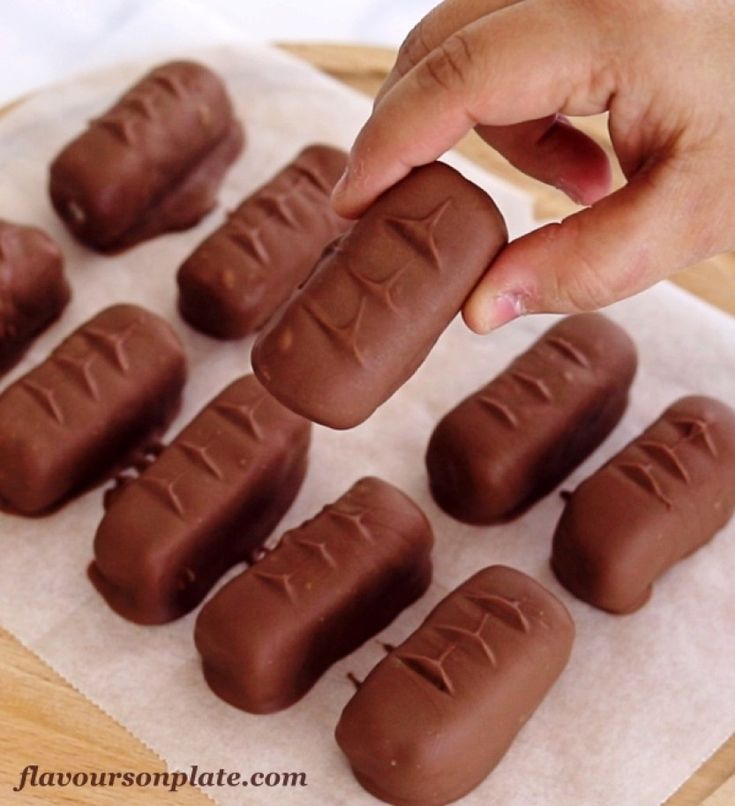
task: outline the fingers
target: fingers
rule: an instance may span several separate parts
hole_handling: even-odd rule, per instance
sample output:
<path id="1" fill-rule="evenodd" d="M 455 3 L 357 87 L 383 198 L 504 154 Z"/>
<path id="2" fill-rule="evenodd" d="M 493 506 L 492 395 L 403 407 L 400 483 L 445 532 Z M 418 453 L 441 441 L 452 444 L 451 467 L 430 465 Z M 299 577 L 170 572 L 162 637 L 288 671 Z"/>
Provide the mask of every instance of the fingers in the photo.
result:
<path id="1" fill-rule="evenodd" d="M 607 156 L 602 148 L 591 138 L 577 129 L 562 116 L 555 115 L 551 117 L 505 127 L 477 126 L 479 135 L 501 153 L 517 168 L 527 174 L 560 189 L 578 203 L 588 205 L 597 202 L 609 192 L 611 183 L 611 170 Z"/>
<path id="2" fill-rule="evenodd" d="M 702 184 L 696 179 L 699 172 L 674 159 L 667 159 L 640 173 L 625 187 L 590 208 L 568 218 L 560 224 L 546 226 L 510 244 L 500 255 L 464 305 L 463 316 L 469 327 L 479 333 L 486 333 L 525 313 L 540 312 L 570 313 L 601 308 L 640 291 L 681 268 L 719 250 L 712 238 L 710 215 L 713 209 L 712 200 L 704 198 Z"/>
<path id="3" fill-rule="evenodd" d="M 337 212 L 348 217 L 358 217 L 382 192 L 405 176 L 413 167 L 431 162 L 454 145 L 475 125 L 506 126 L 545 117 L 568 108 L 571 112 L 594 107 L 595 111 L 607 104 L 607 96 L 590 100 L 587 94 L 593 72 L 592 55 L 596 53 L 595 39 L 562 22 L 548 3 L 541 14 L 536 4 L 528 1 L 504 8 L 475 22 L 449 37 L 402 79 L 385 96 L 355 142 L 346 175 L 334 190 L 333 203 Z"/>
<path id="4" fill-rule="evenodd" d="M 493 12 L 521 1 L 522 0 L 445 0 L 416 25 L 409 34 L 399 50 L 396 62 L 378 94 L 375 103 L 377 105 L 394 84 L 420 63 L 428 54 L 455 32 Z"/>

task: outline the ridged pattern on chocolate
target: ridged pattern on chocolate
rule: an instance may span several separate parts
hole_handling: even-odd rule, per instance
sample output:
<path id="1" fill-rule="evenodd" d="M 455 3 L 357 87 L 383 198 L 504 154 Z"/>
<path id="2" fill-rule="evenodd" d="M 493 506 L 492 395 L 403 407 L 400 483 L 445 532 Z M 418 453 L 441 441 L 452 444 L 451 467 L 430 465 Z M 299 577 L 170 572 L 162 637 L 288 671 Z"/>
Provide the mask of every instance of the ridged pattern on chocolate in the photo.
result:
<path id="1" fill-rule="evenodd" d="M 430 554 L 433 542 L 430 524 L 419 508 L 398 489 L 376 478 L 363 478 L 335 502 L 301 526 L 286 533 L 275 550 L 224 587 L 203 609 L 196 624 L 195 637 L 208 683 L 219 696 L 237 707 L 256 713 L 272 712 L 289 706 L 303 696 L 330 665 L 351 652 L 384 627 L 426 590 L 431 578 Z"/>
<path id="2" fill-rule="evenodd" d="M 735 410 L 712 398 L 693 396 L 677 401 L 647 430 L 577 488 L 568 501 L 554 537 L 552 565 L 560 581 L 576 596 L 599 608 L 616 613 L 629 613 L 647 603 L 654 581 L 675 564 L 708 542 L 727 523 L 735 510 Z"/>
<path id="3" fill-rule="evenodd" d="M 226 169 L 242 148 L 243 137 L 241 125 L 234 119 L 231 104 L 220 78 L 205 66 L 187 60 L 163 64 L 146 75 L 101 116 L 90 123 L 86 131 L 65 147 L 50 166 L 50 195 L 55 208 L 76 237 L 93 247 L 106 250 L 119 249 L 167 230 L 191 226 L 209 210 Z"/>
<path id="4" fill-rule="evenodd" d="M 196 329 L 222 339 L 240 338 L 259 329 L 311 271 L 326 245 L 346 229 L 349 224 L 331 210 L 330 193 L 346 164 L 347 155 L 339 149 L 314 144 L 304 150 L 269 182 L 244 201 L 213 234 L 208 237 L 185 261 L 178 272 L 179 308 L 184 318 Z"/>
<path id="5" fill-rule="evenodd" d="M 253 347 L 254 370 L 266 387 L 288 407 L 318 422 L 336 428 L 349 428 L 362 422 L 415 372 L 500 248 L 505 244 L 507 235 L 502 218 L 489 196 L 446 165 L 435 163 L 418 169 L 382 196 L 352 228 L 328 250 L 308 281 L 285 308 L 270 320 Z"/>
<path id="6" fill-rule="evenodd" d="M 113 609 L 130 620 L 145 624 L 162 623 L 177 618 L 196 606 L 225 571 L 248 558 L 250 552 L 262 544 L 288 509 L 302 484 L 306 470 L 311 427 L 309 422 L 279 405 L 250 374 L 234 382 L 212 400 L 160 455 L 156 461 L 116 496 L 98 528 L 95 540 L 95 559 L 90 568 L 91 579 Z"/>
<path id="7" fill-rule="evenodd" d="M 58 247 L 48 235 L 39 229 L 15 224 L 0 219 L 0 372 L 5 372 L 19 360 L 34 337 L 59 317 L 70 298 L 70 289 L 64 276 L 62 255 Z"/>
<path id="8" fill-rule="evenodd" d="M 337 742 L 345 753 L 359 782 L 372 794 L 391 803 L 430 806 L 449 803 L 471 791 L 492 771 L 566 666 L 574 638 L 574 625 L 566 609 L 554 596 L 527 575 L 504 566 L 493 566 L 477 573 L 449 595 L 430 614 L 419 629 L 375 667 L 346 706 L 336 729 Z"/>
<path id="9" fill-rule="evenodd" d="M 561 320 L 492 381 L 464 400 L 440 421 L 430 438 L 426 459 L 432 493 L 437 503 L 450 515 L 465 522 L 487 524 L 514 517 L 553 489 L 604 440 L 620 419 L 627 405 L 628 393 L 637 368 L 636 348 L 627 334 L 616 324 L 599 314 L 582 314 Z"/>
<path id="10" fill-rule="evenodd" d="M 155 314 L 133 305 L 116 305 L 100 312 L 60 344 L 45 361 L 12 384 L 0 396 L 0 497 L 5 505 L 27 514 L 40 512 L 58 504 L 84 486 L 101 480 L 116 464 L 163 429 L 177 412 L 186 375 L 186 362 L 181 344 L 170 326 Z"/>

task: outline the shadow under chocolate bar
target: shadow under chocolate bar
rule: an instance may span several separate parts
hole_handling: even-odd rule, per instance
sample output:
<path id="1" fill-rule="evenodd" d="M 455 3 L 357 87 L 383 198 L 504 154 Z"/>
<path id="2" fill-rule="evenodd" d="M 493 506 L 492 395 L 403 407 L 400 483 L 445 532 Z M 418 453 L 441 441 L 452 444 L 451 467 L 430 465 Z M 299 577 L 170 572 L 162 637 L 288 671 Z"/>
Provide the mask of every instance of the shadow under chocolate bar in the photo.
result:
<path id="1" fill-rule="evenodd" d="M 644 605 L 651 595 L 653 583 L 675 564 L 706 544 L 730 520 L 735 510 L 735 410 L 712 398 L 694 396 L 682 398 L 667 409 L 655 423 L 578 487 L 569 498 L 553 539 L 552 567 L 561 583 L 574 595 L 593 606 L 617 614 L 631 613 Z"/>
<path id="2" fill-rule="evenodd" d="M 116 495 L 97 530 L 89 577 L 110 606 L 123 617 L 140 624 L 161 624 L 177 618 L 194 608 L 227 569 L 245 560 L 266 540 L 293 502 L 306 473 L 311 424 L 278 404 L 251 375 L 236 380 L 206 405 L 138 479 L 131 481 Z"/>
<path id="3" fill-rule="evenodd" d="M 347 155 L 341 150 L 323 145 L 312 145 L 304 150 L 271 180 L 242 203 L 215 232 L 208 237 L 184 262 L 178 271 L 179 309 L 184 319 L 197 330 L 220 339 L 236 339 L 258 330 L 309 274 L 326 246 L 348 227 L 349 222 L 338 217 L 331 209 L 330 192 L 346 165 Z"/>
<path id="4" fill-rule="evenodd" d="M 317 422 L 340 430 L 360 424 L 419 368 L 439 336 L 456 315 L 470 292 L 508 238 L 503 219 L 489 196 L 445 164 L 435 163 L 417 169 L 385 194 L 326 253 L 306 283 L 266 325 L 255 344 L 252 359 L 255 372 L 266 388 L 287 406 Z"/>
<path id="5" fill-rule="evenodd" d="M 303 525 L 286 533 L 275 550 L 222 588 L 203 608 L 196 623 L 195 641 L 202 658 L 205 679 L 216 694 L 230 704 L 253 713 L 268 713 L 288 707 L 302 697 L 329 667 L 389 624 L 402 610 L 422 595 L 430 583 L 433 538 L 430 524 L 419 508 L 402 492 L 378 478 L 362 478 L 340 498 Z"/>
<path id="6" fill-rule="evenodd" d="M 374 796 L 390 803 L 435 806 L 449 803 L 472 791 L 496 766 L 566 666 L 574 638 L 574 623 L 563 604 L 532 578 L 510 568 L 495 565 L 477 573 L 439 603 L 417 630 L 374 668 L 345 707 L 336 729 L 336 740 L 347 757 L 360 784 Z"/>
<path id="7" fill-rule="evenodd" d="M 45 232 L 34 227 L 24 226 L 0 220 L 0 373 L 6 372 L 18 362 L 34 338 L 58 318 L 69 301 L 71 293 L 63 271 L 63 257 L 57 245 Z"/>
<path id="8" fill-rule="evenodd" d="M 129 457 L 161 433 L 177 413 L 186 376 L 186 362 L 181 342 L 167 323 L 158 316 L 136 305 L 118 305 L 105 309 L 75 331 L 58 346 L 46 360 L 0 393 L 0 499 L 6 507 L 23 514 L 39 514 L 60 504 L 89 485 L 99 483 Z"/>
<path id="9" fill-rule="evenodd" d="M 636 346 L 622 328 L 600 314 L 582 314 L 565 318 L 548 330 L 530 349 L 515 359 L 505 371 L 446 414 L 435 428 L 427 447 L 426 462 L 432 494 L 439 507 L 460 521 L 475 524 L 489 524 L 514 518 L 556 487 L 607 437 L 624 413 L 637 366 Z"/>
<path id="10" fill-rule="evenodd" d="M 165 232 L 193 227 L 213 206 L 224 175 L 242 149 L 244 138 L 242 126 L 234 117 L 231 103 L 221 79 L 207 67 L 190 61 L 175 61 L 155 68 L 122 96 L 112 108 L 89 124 L 88 129 L 64 148 L 51 165 L 49 191 L 55 209 L 78 240 L 100 251 L 118 251 Z"/>

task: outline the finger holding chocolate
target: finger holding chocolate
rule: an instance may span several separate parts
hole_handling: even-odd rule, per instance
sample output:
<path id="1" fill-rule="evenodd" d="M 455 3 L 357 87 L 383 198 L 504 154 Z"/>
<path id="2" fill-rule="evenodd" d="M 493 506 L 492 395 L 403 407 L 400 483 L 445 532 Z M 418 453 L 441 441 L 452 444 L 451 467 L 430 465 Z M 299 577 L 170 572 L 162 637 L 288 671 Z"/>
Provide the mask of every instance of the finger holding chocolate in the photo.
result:
<path id="1" fill-rule="evenodd" d="M 254 371 L 266 388 L 286 406 L 314 421 L 338 429 L 352 428 L 365 420 L 413 375 L 501 248 L 507 243 L 507 231 L 501 215 L 489 196 L 446 164 L 436 163 L 418 168 L 383 195 L 345 235 L 328 249 L 308 280 L 267 324 L 256 341 L 252 356 Z"/>

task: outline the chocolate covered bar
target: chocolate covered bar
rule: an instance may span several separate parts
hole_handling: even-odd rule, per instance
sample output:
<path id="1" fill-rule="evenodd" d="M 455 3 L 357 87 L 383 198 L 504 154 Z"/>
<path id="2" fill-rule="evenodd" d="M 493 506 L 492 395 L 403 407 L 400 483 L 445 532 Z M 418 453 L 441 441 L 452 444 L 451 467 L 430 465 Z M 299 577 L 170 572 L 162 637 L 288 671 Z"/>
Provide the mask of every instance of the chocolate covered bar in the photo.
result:
<path id="1" fill-rule="evenodd" d="M 346 234 L 328 250 L 307 282 L 267 324 L 253 347 L 253 368 L 265 387 L 291 409 L 317 422 L 342 430 L 360 424 L 416 371 L 508 237 L 502 217 L 489 196 L 447 165 L 435 163 L 418 169 L 384 194 Z"/>
<path id="2" fill-rule="evenodd" d="M 621 418 L 627 406 L 629 388 L 636 372 L 637 358 L 633 342 L 621 328 L 600 314 L 582 314 L 564 319 L 547 331 L 529 350 L 514 360 L 504 372 L 460 403 L 439 422 L 430 439 L 426 455 L 431 491 L 438 505 L 456 519 L 473 524 L 488 524 L 513 518 L 555 488 L 570 473 L 605 439 Z"/>
<path id="3" fill-rule="evenodd" d="M 647 430 L 577 488 L 567 502 L 553 540 L 552 566 L 561 583 L 579 598 L 600 609 L 621 615 L 641 608 L 650 598 L 653 583 L 669 568 L 708 542 L 729 521 L 735 509 L 735 410 L 712 398 L 693 396 L 677 401 Z"/>
<path id="4" fill-rule="evenodd" d="M 282 709 L 301 699 L 328 667 L 354 650 L 388 624 L 427 589 L 431 578 L 431 550 L 433 541 L 431 527 L 420 509 L 398 489 L 377 478 L 363 478 L 339 499 L 303 525 L 286 533 L 277 548 L 218 592 L 203 608 L 196 623 L 195 641 L 202 658 L 205 677 L 213 692 L 232 705 L 253 713 L 267 713 Z"/>
<path id="5" fill-rule="evenodd" d="M 456 800 L 474 789 L 498 764 L 517 735 L 562 672 L 568 660 L 574 637 L 574 625 L 565 607 L 551 593 L 525 574 L 507 567 L 493 566 L 478 572 L 447 597 L 430 614 L 419 629 L 375 667 L 346 706 L 336 727 L 336 738 L 360 784 L 374 796 L 390 803 L 436 806 Z"/>
<path id="6" fill-rule="evenodd" d="M 311 424 L 278 404 L 251 375 L 238 379 L 212 400 L 142 474 L 118 492 L 97 529 L 94 545 L 95 558 L 89 569 L 90 579 L 111 607 L 123 617 L 141 624 L 160 624 L 179 617 L 197 606 L 220 576 L 234 565 L 248 559 L 251 552 L 261 546 L 293 502 L 306 473 Z"/>
<path id="7" fill-rule="evenodd" d="M 51 165 L 49 192 L 55 209 L 78 240 L 100 251 L 118 251 L 165 232 L 193 227 L 213 206 L 224 175 L 243 147 L 244 136 L 241 125 L 234 117 L 231 103 L 221 79 L 207 67 L 190 61 L 175 61 L 155 68 L 120 98 L 111 109 L 90 123 L 88 129 L 64 148 Z"/>
<path id="8" fill-rule="evenodd" d="M 46 360 L 0 393 L 0 500 L 8 508 L 24 514 L 38 514 L 62 502 L 88 485 L 102 481 L 116 466 L 164 430 L 178 410 L 186 374 L 186 362 L 181 343 L 169 325 L 153 313 L 133 305 L 117 305 L 103 310 L 64 340 Z"/>
<path id="9" fill-rule="evenodd" d="M 58 318 L 70 299 L 70 290 L 63 271 L 63 259 L 59 248 L 47 234 L 34 227 L 24 226 L 0 220 L 0 373 L 7 371 L 20 359 L 32 340 L 36 336 Z"/>
<path id="10" fill-rule="evenodd" d="M 309 274 L 328 243 L 346 229 L 348 222 L 338 217 L 331 209 L 330 193 L 346 164 L 346 153 L 320 144 L 307 148 L 269 182 L 242 203 L 228 218 L 226 222 L 203 242 L 183 263 L 177 275 L 180 313 L 188 323 L 202 332 L 221 339 L 236 339 L 258 330 Z"/>

